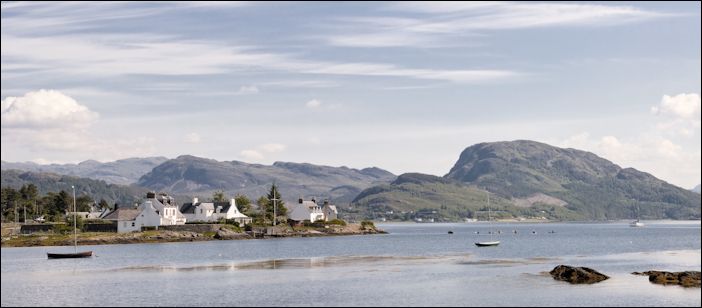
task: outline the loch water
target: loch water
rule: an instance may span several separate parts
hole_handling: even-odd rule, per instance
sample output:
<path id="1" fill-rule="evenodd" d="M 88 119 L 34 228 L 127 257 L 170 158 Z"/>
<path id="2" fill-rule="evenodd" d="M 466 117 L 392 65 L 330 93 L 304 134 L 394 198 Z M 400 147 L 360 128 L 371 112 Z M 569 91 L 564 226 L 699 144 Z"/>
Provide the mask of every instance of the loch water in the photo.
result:
<path id="1" fill-rule="evenodd" d="M 659 270 L 674 271 L 700 270 L 700 221 L 647 221 L 644 228 L 633 228 L 622 221 L 603 223 L 454 223 L 389 223 L 377 225 L 390 234 L 372 235 L 144 244 L 82 246 L 81 250 L 94 250 L 93 258 L 48 260 L 45 252 L 72 251 L 72 247 L 1 248 L 1 306 L 354 306 L 701 306 L 700 289 L 657 285 L 649 282 L 646 276 L 630 275 L 635 271 Z M 612 277 L 600 283 L 589 285 L 574 285 L 553 279 L 546 273 L 559 264 L 590 267 Z M 476 247 L 474 243 L 492 238 L 501 242 L 498 247 Z"/>

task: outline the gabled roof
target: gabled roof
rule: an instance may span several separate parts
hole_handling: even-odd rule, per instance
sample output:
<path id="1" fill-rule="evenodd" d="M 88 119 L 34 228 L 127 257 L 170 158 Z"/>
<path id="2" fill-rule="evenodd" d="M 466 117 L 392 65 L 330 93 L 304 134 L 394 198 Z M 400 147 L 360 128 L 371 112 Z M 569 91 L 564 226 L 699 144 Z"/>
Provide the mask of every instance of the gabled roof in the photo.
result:
<path id="1" fill-rule="evenodd" d="M 118 208 L 105 216 L 103 219 L 108 220 L 113 220 L 120 221 L 129 220 L 127 221 L 135 220 L 141 212 L 141 209 L 127 208 Z"/>
<path id="2" fill-rule="evenodd" d="M 222 206 L 221 213 L 225 213 L 229 211 L 231 204 L 230 202 L 199 202 L 194 204 L 192 203 L 185 203 L 180 207 L 180 212 L 184 214 L 195 214 L 195 209 L 199 206 L 204 209 L 210 209 L 215 210 L 218 206 Z"/>

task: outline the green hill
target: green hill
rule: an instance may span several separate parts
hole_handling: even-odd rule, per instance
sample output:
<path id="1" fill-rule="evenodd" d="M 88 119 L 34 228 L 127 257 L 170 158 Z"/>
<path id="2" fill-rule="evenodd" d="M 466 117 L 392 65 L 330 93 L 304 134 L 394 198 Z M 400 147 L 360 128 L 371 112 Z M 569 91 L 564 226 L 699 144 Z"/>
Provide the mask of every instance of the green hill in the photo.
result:
<path id="1" fill-rule="evenodd" d="M 476 187 L 484 188 L 497 195 L 495 205 L 503 210 L 505 216 L 543 216 L 550 219 L 578 220 L 582 219 L 599 220 L 634 218 L 637 206 L 642 219 L 700 219 L 700 195 L 657 179 L 651 175 L 632 168 L 623 169 L 615 164 L 592 153 L 573 149 L 564 149 L 537 142 L 520 140 L 508 142 L 480 143 L 467 148 L 462 152 L 457 162 L 447 175 L 442 178 L 425 175 L 410 175 L 404 180 L 402 175 L 392 184 L 372 187 L 360 193 L 353 203 L 356 213 L 377 214 L 376 208 L 402 212 L 415 211 L 418 207 L 440 209 L 436 216 L 452 220 L 468 213 L 466 209 L 475 208 Z"/>
<path id="2" fill-rule="evenodd" d="M 87 195 L 97 202 L 103 198 L 111 205 L 117 202 L 124 205 L 139 202 L 145 195 L 147 189 L 134 186 L 128 186 L 113 184 L 109 184 L 104 181 L 50 173 L 28 172 L 13 170 L 1 170 L 1 186 L 17 189 L 26 184 L 32 184 L 36 185 L 40 195 L 44 195 L 50 192 L 58 192 L 62 190 L 72 194 L 71 184 L 76 187 L 76 196 Z"/>

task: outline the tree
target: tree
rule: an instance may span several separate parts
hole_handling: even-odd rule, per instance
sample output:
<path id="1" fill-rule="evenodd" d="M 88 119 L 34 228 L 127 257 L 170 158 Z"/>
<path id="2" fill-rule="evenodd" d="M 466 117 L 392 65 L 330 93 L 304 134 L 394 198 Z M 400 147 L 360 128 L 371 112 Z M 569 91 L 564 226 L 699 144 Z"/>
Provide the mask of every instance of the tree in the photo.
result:
<path id="1" fill-rule="evenodd" d="M 22 202 L 23 210 L 27 210 L 30 218 L 37 213 L 36 202 L 38 195 L 38 189 L 36 185 L 31 183 L 27 185 L 23 185 L 20 189 L 20 193 L 22 198 Z"/>
<path id="2" fill-rule="evenodd" d="M 55 221 L 59 221 L 57 218 L 64 214 L 68 211 L 73 211 L 72 206 L 73 208 L 73 198 L 66 191 L 62 190 L 58 194 L 54 194 L 53 197 L 52 204 L 50 205 L 49 214 L 53 216 Z"/>
<path id="3" fill-rule="evenodd" d="M 268 202 L 266 209 L 266 217 L 270 217 L 272 222 L 274 211 L 274 198 L 276 199 L 275 204 L 275 209 L 277 217 L 283 216 L 283 217 L 287 216 L 287 210 L 282 199 L 282 197 L 276 185 L 273 184 L 267 196 Z"/>
<path id="4" fill-rule="evenodd" d="M 254 224 L 267 224 L 268 221 L 266 216 L 268 204 L 269 204 L 269 199 L 265 196 L 261 196 L 261 197 L 257 199 L 257 204 L 259 209 L 257 212 L 253 212 L 251 216 Z"/>
<path id="5" fill-rule="evenodd" d="M 81 195 L 76 198 L 76 203 L 77 211 L 80 212 L 89 212 L 90 210 L 90 206 L 94 201 L 90 197 L 85 195 Z M 71 210 L 69 211 L 73 211 L 72 206 L 71 204 Z"/>
<path id="6" fill-rule="evenodd" d="M 15 215 L 15 207 L 21 196 L 20 196 L 19 192 L 14 189 L 9 187 L 4 187 L 6 188 L 2 188 L 2 198 L 1 196 L 2 204 L 2 216 L 5 221 L 14 221 L 16 216 Z"/>
<path id="7" fill-rule="evenodd" d="M 224 192 L 220 190 L 213 193 L 213 201 L 216 202 L 222 202 L 226 201 L 225 197 Z"/>
<path id="8" fill-rule="evenodd" d="M 239 210 L 241 212 L 248 216 L 250 216 L 251 208 L 251 201 L 247 196 L 239 194 L 237 194 L 234 199 Z"/>
<path id="9" fill-rule="evenodd" d="M 99 209 L 105 209 L 109 208 L 109 206 L 106 200 L 105 199 L 101 199 L 98 204 Z"/>

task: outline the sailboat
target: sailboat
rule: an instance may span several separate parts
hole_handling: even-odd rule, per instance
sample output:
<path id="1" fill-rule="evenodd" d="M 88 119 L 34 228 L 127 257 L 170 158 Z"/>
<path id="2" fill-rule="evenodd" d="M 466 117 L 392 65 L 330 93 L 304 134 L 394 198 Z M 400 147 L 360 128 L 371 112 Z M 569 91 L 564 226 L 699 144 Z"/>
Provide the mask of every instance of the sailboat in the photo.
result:
<path id="1" fill-rule="evenodd" d="M 499 245 L 500 241 L 497 241 L 493 240 L 493 232 L 489 232 L 490 234 L 490 241 L 475 242 L 475 245 L 479 247 L 484 247 L 495 246 Z M 487 194 L 487 198 L 488 216 L 488 223 L 491 223 L 491 212 L 489 200 L 489 191 L 486 190 Z"/>
<path id="2" fill-rule="evenodd" d="M 630 227 L 644 227 L 645 225 L 641 222 L 640 221 L 639 215 L 640 209 L 638 204 L 637 203 L 636 220 L 630 223 Z"/>
<path id="3" fill-rule="evenodd" d="M 76 226 L 77 218 L 77 214 L 75 194 L 75 187 L 71 186 L 73 190 L 73 201 L 74 205 L 73 209 L 74 217 L 73 221 L 74 225 L 74 253 L 51 253 L 47 252 L 48 259 L 72 258 L 83 258 L 92 256 L 92 251 L 88 251 L 78 252 L 77 249 L 77 224 Z"/>

